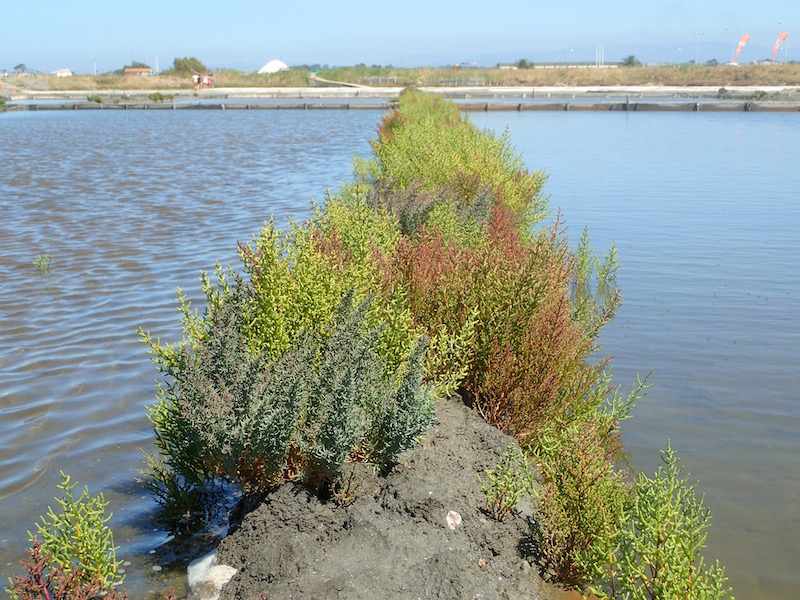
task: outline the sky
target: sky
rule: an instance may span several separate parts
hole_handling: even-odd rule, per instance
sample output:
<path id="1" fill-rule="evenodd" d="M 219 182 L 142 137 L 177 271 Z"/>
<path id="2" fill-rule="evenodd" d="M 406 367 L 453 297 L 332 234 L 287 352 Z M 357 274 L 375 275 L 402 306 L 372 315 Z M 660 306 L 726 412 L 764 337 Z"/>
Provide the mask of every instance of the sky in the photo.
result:
<path id="1" fill-rule="evenodd" d="M 47 72 L 66 67 L 77 73 L 101 73 L 119 69 L 135 60 L 162 70 L 170 67 L 175 57 L 197 57 L 210 68 L 256 70 L 270 60 L 279 58 L 291 66 L 307 64 L 346 65 L 445 66 L 458 63 L 490 66 L 525 58 L 535 63 L 557 61 L 593 62 L 602 56 L 606 62 L 616 62 L 631 54 L 645 62 L 729 61 L 739 38 L 747 32 L 752 38 L 739 57 L 739 63 L 768 58 L 779 32 L 786 31 L 790 34 L 775 60 L 800 60 L 800 6 L 797 0 L 774 0 L 766 4 L 751 0 L 664 2 L 656 0 L 552 1 L 545 3 L 534 0 L 481 2 L 443 0 L 384 2 L 377 0 L 280 2 L 139 0 L 134 2 L 40 0 L 32 3 L 7 1 L 0 14 L 0 72 L 20 65 Z"/>

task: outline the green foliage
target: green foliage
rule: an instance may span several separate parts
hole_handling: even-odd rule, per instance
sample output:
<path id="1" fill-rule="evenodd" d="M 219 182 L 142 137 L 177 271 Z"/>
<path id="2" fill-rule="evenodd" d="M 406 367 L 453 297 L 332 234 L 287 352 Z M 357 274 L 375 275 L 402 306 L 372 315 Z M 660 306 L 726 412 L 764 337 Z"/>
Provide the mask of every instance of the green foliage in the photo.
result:
<path id="1" fill-rule="evenodd" d="M 529 69 L 533 68 L 533 64 L 530 60 L 523 58 L 519 58 L 514 64 L 515 67 L 519 69 Z"/>
<path id="2" fill-rule="evenodd" d="M 98 104 L 102 104 L 103 100 L 102 96 L 95 94 L 96 95 L 91 95 L 87 97 L 87 100 Z"/>
<path id="3" fill-rule="evenodd" d="M 564 419 L 555 419 L 542 428 L 532 449 L 539 467 L 540 491 L 534 535 L 538 541 L 540 565 L 554 578 L 570 586 L 579 587 L 602 577 L 603 563 L 613 547 L 615 532 L 628 503 L 629 492 L 624 480 L 624 473 L 613 468 L 616 457 L 622 445 L 619 424 L 628 418 L 636 402 L 642 398 L 647 387 L 647 379 L 638 381 L 625 396 L 612 389 L 610 376 L 605 372 L 579 408 Z"/>
<path id="4" fill-rule="evenodd" d="M 570 586 L 579 587 L 584 584 L 611 543 L 616 526 L 622 515 L 627 498 L 627 490 L 623 480 L 623 474 L 615 471 L 610 460 L 612 454 L 601 434 L 597 420 L 576 423 L 542 436 L 541 444 L 536 450 L 541 478 L 540 501 L 537 508 L 537 526 L 534 531 L 540 552 L 539 560 L 543 568 L 557 580 Z"/>
<path id="5" fill-rule="evenodd" d="M 188 76 L 194 73 L 205 73 L 208 69 L 200 60 L 194 57 L 185 57 L 181 58 L 177 57 L 173 59 L 173 65 L 171 70 L 171 74 Z"/>
<path id="6" fill-rule="evenodd" d="M 732 598 L 732 589 L 724 587 L 727 580 L 719 563 L 707 566 L 701 553 L 705 547 L 711 512 L 703 504 L 703 497 L 696 498 L 696 484 L 690 484 L 681 467 L 677 456 L 669 444 L 667 450 L 662 452 L 662 464 L 651 479 L 641 472 L 637 478 L 632 497 L 630 509 L 624 513 L 618 528 L 614 549 L 605 565 L 606 571 L 603 583 L 592 590 L 598 597 L 609 598 L 657 599 L 680 598 L 713 599 Z"/>
<path id="7" fill-rule="evenodd" d="M 622 302 L 621 292 L 615 283 L 620 266 L 616 248 L 613 244 L 601 262 L 591 245 L 588 228 L 584 228 L 574 259 L 574 275 L 571 286 L 573 305 L 573 320 L 582 324 L 583 334 L 587 339 L 594 340 L 606 324 L 610 322 Z"/>
<path id="8" fill-rule="evenodd" d="M 13 600 L 93 600 L 100 597 L 110 600 L 127 600 L 128 596 L 123 587 L 121 595 L 115 588 L 107 590 L 100 580 L 94 579 L 87 581 L 81 580 L 76 571 L 69 569 L 65 570 L 62 566 L 55 564 L 52 556 L 44 549 L 40 540 L 34 538 L 32 547 L 27 551 L 28 559 L 21 562 L 27 573 L 23 576 L 16 575 L 9 579 L 10 587 L 6 590 Z M 164 596 L 168 600 L 173 600 L 174 596 Z"/>
<path id="9" fill-rule="evenodd" d="M 620 422 L 628 417 L 646 384 L 640 381 L 626 397 L 614 391 L 605 360 L 590 360 L 599 347 L 598 336 L 621 304 L 616 280 L 620 263 L 614 246 L 602 257 L 595 254 L 586 230 L 576 248 L 569 248 L 560 213 L 549 226 L 534 230 L 547 211 L 542 172 L 529 173 L 505 134 L 496 138 L 461 119 L 457 106 L 441 98 L 412 91 L 402 94 L 398 108 L 384 118 L 373 146 L 373 159 L 356 161 L 354 179 L 315 208 L 312 220 L 280 231 L 271 220 L 251 242 L 238 247 L 244 274 L 218 266 L 215 279 L 202 275 L 207 310 L 200 316 L 178 290 L 184 340 L 167 346 L 141 333 L 165 379 L 149 412 L 161 458 L 150 458 L 150 486 L 163 504 L 174 502 L 175 512 L 191 511 L 200 487 L 219 478 L 248 489 L 266 489 L 286 479 L 302 479 L 347 503 L 356 486 L 341 473 L 347 461 L 367 461 L 384 470 L 423 434 L 433 415 L 432 396 L 462 391 L 489 423 L 514 436 L 536 459 L 541 474 L 536 530 L 540 564 L 555 578 L 578 589 L 591 585 L 612 597 L 637 577 L 633 556 L 643 555 L 648 566 L 655 560 L 625 537 L 624 531 L 647 532 L 657 525 L 637 504 L 648 480 L 641 479 L 632 493 L 619 467 L 621 443 Z M 481 480 L 490 513 L 502 520 L 533 487 L 524 456 L 510 453 Z M 708 578 L 671 555 L 663 555 L 700 590 L 723 585 L 713 567 Z M 692 526 L 692 548 L 704 545 L 704 523 Z M 702 507 L 685 517 L 699 523 Z"/>
<path id="10" fill-rule="evenodd" d="M 165 95 L 160 92 L 155 92 L 148 95 L 148 99 L 152 102 L 161 103 L 168 99 L 172 99 L 173 95 Z"/>
<path id="11" fill-rule="evenodd" d="M 520 501 L 527 495 L 536 494 L 534 487 L 535 478 L 530 471 L 527 459 L 518 446 L 510 446 L 495 469 L 485 470 L 485 480 L 478 475 L 482 491 L 486 496 L 486 509 L 497 521 L 503 521 L 516 507 Z"/>
<path id="12" fill-rule="evenodd" d="M 641 62 L 636 56 L 632 55 L 628 55 L 622 60 L 621 65 L 625 67 L 636 67 L 643 66 Z"/>
<path id="13" fill-rule="evenodd" d="M 288 233 L 277 230 L 272 222 L 265 226 L 254 243 L 240 246 L 240 254 L 254 290 L 250 308 L 250 322 L 248 334 L 252 349 L 274 357 L 287 350 L 295 336 L 304 329 L 329 320 L 343 293 L 352 288 L 358 301 L 372 293 L 377 292 L 376 301 L 372 303 L 366 320 L 372 325 L 384 323 L 379 335 L 378 347 L 385 359 L 387 371 L 396 370 L 414 346 L 417 336 L 410 331 L 411 321 L 400 290 L 385 289 L 381 283 L 380 258 L 392 251 L 398 237 L 397 229 L 388 214 L 371 210 L 363 199 L 329 195 L 324 206 L 315 208 L 315 218 L 303 227 L 294 225 Z"/>
<path id="14" fill-rule="evenodd" d="M 53 256 L 48 253 L 46 254 L 39 254 L 33 259 L 32 264 L 38 269 L 41 274 L 45 274 L 49 272 L 53 261 Z"/>
<path id="15" fill-rule="evenodd" d="M 498 137 L 479 130 L 468 121 L 463 121 L 455 105 L 439 97 L 406 91 L 400 98 L 399 108 L 386 117 L 378 131 L 378 140 L 373 143 L 373 151 L 379 166 L 380 177 L 396 188 L 406 189 L 415 183 L 430 191 L 445 186 L 458 187 L 454 179 L 474 178 L 477 186 L 489 184 L 501 200 L 512 212 L 517 223 L 526 226 L 540 221 L 546 214 L 546 201 L 540 194 L 546 178 L 541 171 L 529 173 L 511 143 L 507 132 Z"/>
<path id="16" fill-rule="evenodd" d="M 78 484 L 70 482 L 70 477 L 61 471 L 62 483 L 58 486 L 63 492 L 63 497 L 56 499 L 62 510 L 57 515 L 50 506 L 46 515 L 42 517 L 42 523 L 35 526 L 42 539 L 42 550 L 51 557 L 50 568 L 60 567 L 67 575 L 71 575 L 81 583 L 97 582 L 106 590 L 123 581 L 124 575 L 120 577 L 118 571 L 122 561 L 116 561 L 116 548 L 113 543 L 113 535 L 107 524 L 112 515 L 106 516 L 105 509 L 108 505 L 102 494 L 91 498 L 86 487 L 78 498 L 74 498 L 74 491 Z M 35 543 L 35 536 L 29 532 L 30 541 Z"/>
<path id="17" fill-rule="evenodd" d="M 203 322 L 204 332 L 190 348 L 187 344 L 163 357 L 171 362 L 160 363 L 175 379 L 160 395 L 158 404 L 150 413 L 157 436 L 157 446 L 175 474 L 170 481 L 198 485 L 214 477 L 232 481 L 244 489 L 267 489 L 288 478 L 299 478 L 325 489 L 340 475 L 343 463 L 352 457 L 386 468 L 425 431 L 433 416 L 431 389 L 422 385 L 424 345 L 418 342 L 396 373 L 388 374 L 378 350 L 379 327 L 367 325 L 371 302 L 368 298 L 353 306 L 353 292 L 346 293 L 329 318 L 314 327 L 305 327 L 287 343 L 287 349 L 270 360 L 268 353 L 252 351 L 247 335 L 255 292 L 238 280 Z M 163 470 L 154 469 L 152 486 L 169 479 Z M 170 488 L 161 484 L 162 498 L 169 498 Z M 179 486 L 182 496 L 188 490 Z"/>

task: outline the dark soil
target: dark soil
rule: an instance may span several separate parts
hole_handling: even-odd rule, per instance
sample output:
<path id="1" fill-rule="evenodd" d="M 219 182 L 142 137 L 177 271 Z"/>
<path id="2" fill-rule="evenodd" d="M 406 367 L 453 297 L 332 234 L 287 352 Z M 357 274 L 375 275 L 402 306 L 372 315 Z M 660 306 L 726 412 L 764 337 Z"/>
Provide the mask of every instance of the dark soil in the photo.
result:
<path id="1" fill-rule="evenodd" d="M 222 591 L 221 600 L 265 598 L 353 599 L 412 598 L 492 599 L 496 598 L 523 599 L 565 598 L 565 593 L 544 583 L 532 563 L 528 504 L 500 524 L 484 512 L 485 499 L 476 475 L 496 466 L 513 440 L 487 424 L 456 398 L 438 403 L 435 422 L 420 446 L 405 453 L 401 462 L 386 476 L 375 475 L 367 465 L 355 465 L 353 473 L 360 482 L 354 501 L 341 508 L 334 499 L 323 503 L 311 490 L 289 483 L 272 493 L 240 522 L 218 548 L 218 562 L 240 569 Z M 449 511 L 459 512 L 464 522 L 453 531 L 445 520 Z"/>

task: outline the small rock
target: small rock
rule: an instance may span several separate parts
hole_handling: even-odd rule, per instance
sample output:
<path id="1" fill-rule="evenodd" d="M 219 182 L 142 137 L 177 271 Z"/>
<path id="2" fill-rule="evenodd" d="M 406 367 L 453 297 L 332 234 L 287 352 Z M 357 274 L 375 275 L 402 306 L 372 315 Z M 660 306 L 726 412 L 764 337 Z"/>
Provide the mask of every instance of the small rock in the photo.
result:
<path id="1" fill-rule="evenodd" d="M 450 510 L 446 516 L 446 520 L 450 529 L 454 530 L 462 524 L 462 519 L 461 515 L 457 512 Z"/>
<path id="2" fill-rule="evenodd" d="M 233 577 L 237 571 L 234 567 L 216 564 L 216 550 L 190 563 L 187 570 L 190 592 L 188 596 L 190 600 L 218 600 L 222 587 Z"/>

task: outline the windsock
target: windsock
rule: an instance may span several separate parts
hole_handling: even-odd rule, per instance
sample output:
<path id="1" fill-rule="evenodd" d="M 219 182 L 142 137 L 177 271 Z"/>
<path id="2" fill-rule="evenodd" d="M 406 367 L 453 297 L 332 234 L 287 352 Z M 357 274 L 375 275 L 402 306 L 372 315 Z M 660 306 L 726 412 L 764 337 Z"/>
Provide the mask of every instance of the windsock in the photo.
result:
<path id="1" fill-rule="evenodd" d="M 741 51 L 750 39 L 750 34 L 744 34 L 741 38 L 739 42 L 733 58 L 733 62 L 736 62 L 737 57 Z"/>
<path id="2" fill-rule="evenodd" d="M 780 48 L 781 42 L 785 41 L 788 36 L 788 32 L 783 32 L 779 34 L 779 35 L 776 41 L 772 54 L 771 59 L 774 59 L 774 57 Z"/>

